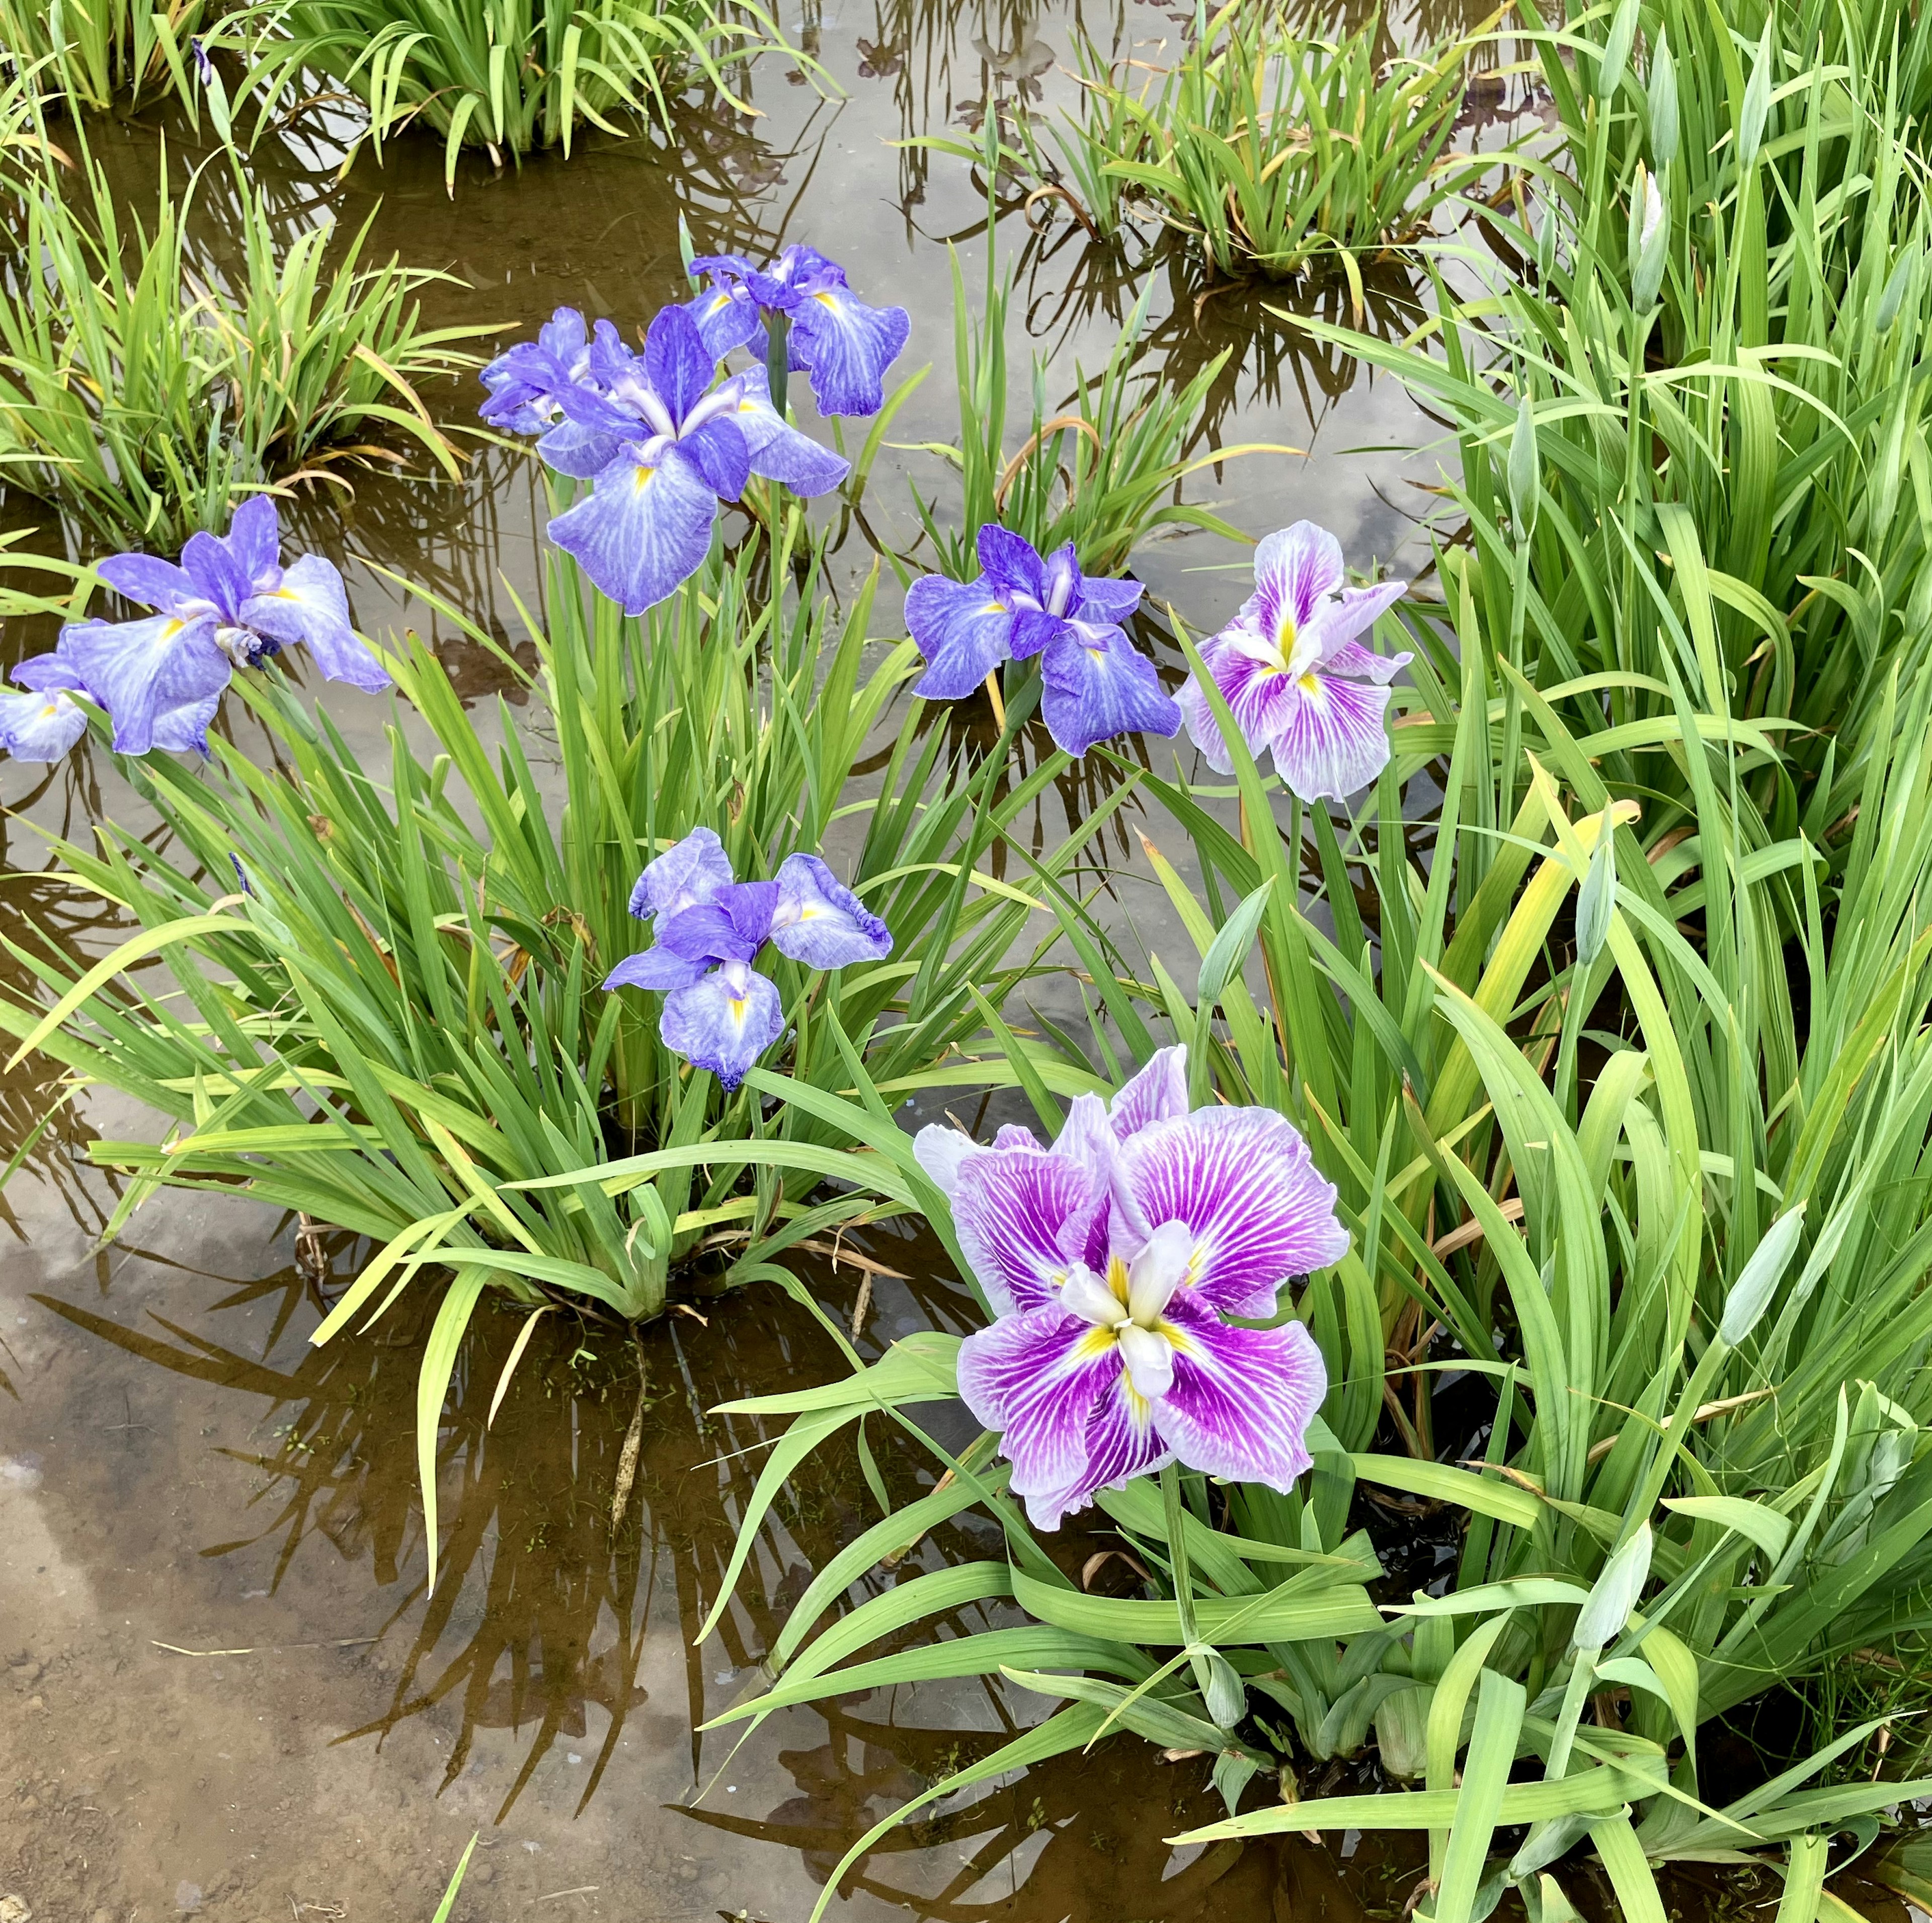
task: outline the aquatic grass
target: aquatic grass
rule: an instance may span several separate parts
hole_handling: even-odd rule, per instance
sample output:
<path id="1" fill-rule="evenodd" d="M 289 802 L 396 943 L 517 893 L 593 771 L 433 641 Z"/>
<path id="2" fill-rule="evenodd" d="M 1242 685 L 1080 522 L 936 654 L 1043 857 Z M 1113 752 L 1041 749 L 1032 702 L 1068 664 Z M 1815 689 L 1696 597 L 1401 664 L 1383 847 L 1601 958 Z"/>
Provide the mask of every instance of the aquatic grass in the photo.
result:
<path id="1" fill-rule="evenodd" d="M 617 134 L 621 116 L 647 116 L 668 123 L 672 99 L 699 77 L 741 112 L 753 111 L 733 92 L 730 71 L 771 50 L 783 51 L 812 71 L 817 64 L 788 46 L 776 22 L 756 4 L 714 4 L 712 0 L 271 0 L 246 10 L 228 34 L 246 44 L 251 61 L 243 91 L 258 92 L 265 118 L 315 75 L 361 98 L 369 111 L 367 136 L 375 153 L 417 122 L 442 139 L 452 191 L 458 155 L 466 146 L 484 149 L 496 165 L 549 146 L 568 152 L 588 126 Z"/>
<path id="2" fill-rule="evenodd" d="M 1009 306 L 1012 284 L 990 258 L 982 314 L 974 316 L 958 258 L 952 260 L 955 366 L 961 432 L 957 442 L 918 444 L 956 470 L 963 499 L 957 518 L 913 488 L 915 510 L 938 567 L 955 579 L 968 580 L 979 572 L 974 538 L 981 525 L 996 522 L 1021 535 L 1043 554 L 1071 540 L 1083 570 L 1093 575 L 1119 573 L 1138 542 L 1160 526 L 1194 527 L 1244 544 L 1247 538 L 1220 515 L 1180 497 L 1187 478 L 1225 460 L 1259 452 L 1293 455 L 1300 451 L 1271 444 L 1239 444 L 1192 455 L 1207 400 L 1228 357 L 1224 350 L 1178 384 L 1169 386 L 1158 370 L 1141 366 L 1154 284 L 1148 283 L 1103 366 L 1092 376 L 1076 368 L 1075 389 L 1064 402 L 1049 406 L 1044 361 L 1033 359 L 1024 436 L 1010 450 Z"/>
<path id="3" fill-rule="evenodd" d="M 1290 1495 L 1182 1476 L 1178 1513 L 1144 1479 L 1100 1496 L 1103 1529 L 1137 1560 L 1138 1587 L 1102 1597 L 1074 1582 L 1010 1498 L 992 1436 L 948 1450 L 910 1410 L 951 1382 L 957 1338 L 912 1336 L 842 1385 L 730 1406 L 799 1418 L 772 1457 L 763 1497 L 826 1434 L 881 1404 L 928 1447 L 936 1481 L 820 1572 L 769 1659 L 771 1687 L 718 1720 L 755 1726 L 782 1706 L 938 1676 L 992 1677 L 1065 1705 L 935 1796 L 1121 1731 L 1211 1756 L 1230 1816 L 1180 1840 L 1392 1825 L 1429 1832 L 1436 1923 L 1463 1923 L 1592 1847 L 1628 1916 L 1658 1914 L 1653 1862 L 1783 1846 L 1802 1871 L 1814 1828 L 1874 1833 L 1878 1816 L 1927 1784 L 1826 1777 L 1875 1736 L 1882 1718 L 1819 1732 L 1819 1747 L 1746 1793 L 1698 1778 L 1699 1731 L 1714 1717 L 1858 1650 L 1914 1648 L 1932 1610 L 1931 1306 L 1920 1284 L 1932 1236 L 1932 945 L 1922 908 L 1932 874 L 1932 677 L 1889 682 L 1803 822 L 1768 840 L 1738 800 L 1746 776 L 1776 748 L 1753 724 L 1679 700 L 1663 730 L 1689 774 L 1682 806 L 1616 793 L 1599 770 L 1608 742 L 1574 734 L 1526 682 L 1517 724 L 1490 686 L 1470 564 L 1444 570 L 1463 638 L 1461 662 L 1428 640 L 1375 804 L 1354 825 L 1293 807 L 1283 834 L 1272 791 L 1225 722 L 1236 788 L 1210 796 L 1147 775 L 1198 865 L 1194 886 L 1154 843 L 1149 856 L 1200 958 L 1191 985 L 1174 956 L 1131 966 L 1064 896 L 1060 920 L 1107 1011 L 1089 1050 L 1050 1030 L 1009 1042 L 1010 1072 L 1054 1127 L 1054 1085 L 1105 1090 L 1162 1040 L 1188 1042 L 1194 1099 L 1278 1107 L 1299 1122 L 1339 1196 L 1352 1250 L 1294 1304 L 1328 1359 L 1330 1397 L 1310 1436 L 1313 1474 Z M 1467 1519 L 1448 1590 L 1372 1603 L 1384 1570 L 1358 1493 Z M 1005 1555 L 897 1582 L 812 1632 L 840 1594 L 902 1540 L 971 1508 L 1000 1524 Z M 1412 1795 L 1298 1798 L 1300 1768 L 1360 1752 L 1373 1736 L 1386 1772 L 1424 1784 Z M 1403 784 L 1428 769 L 1444 797 L 1426 873 L 1404 839 Z M 999 1603 L 1022 1618 L 904 1648 L 914 1625 Z M 871 1830 L 832 1872 L 825 1899 L 856 1858 L 926 1798 Z M 912 1191 L 917 1166 L 904 1138 L 880 1144 Z M 1717 604 L 1694 580 L 1684 618 L 1701 626 Z M 1624 1715 L 1583 1718 L 1608 1690 L 1629 1692 Z M 1512 1856 L 1492 1858 L 1496 1829 L 1528 1824 Z M 1285 1796 L 1241 1802 L 1250 1783 L 1280 1774 Z"/>
<path id="4" fill-rule="evenodd" d="M 460 345 L 485 330 L 424 326 L 418 302 L 424 287 L 445 276 L 389 262 L 364 265 L 368 224 L 345 242 L 329 226 L 314 227 L 284 247 L 239 158 L 231 156 L 244 258 L 232 284 L 205 278 L 194 261 L 187 232 L 194 188 L 177 197 L 163 184 L 150 226 L 129 213 L 82 140 L 77 208 L 46 174 L 22 182 L 20 248 L 8 270 L 8 298 L 0 303 L 0 466 L 11 485 L 58 503 L 97 538 L 118 547 L 176 548 L 193 531 L 223 527 L 239 493 L 297 478 L 347 484 L 336 470 L 345 462 L 396 456 L 368 444 L 373 434 L 412 446 L 454 476 L 458 455 L 428 412 L 418 385 L 476 364 Z"/>
<path id="5" fill-rule="evenodd" d="M 1672 712 L 1675 676 L 1701 708 L 1795 722 L 1781 764 L 1754 772 L 1750 799 L 1786 832 L 1896 665 L 1908 678 L 1922 658 L 1932 586 L 1921 467 L 1928 333 L 1924 166 L 1906 148 L 1889 66 L 1856 94 L 1820 68 L 1768 97 L 1790 130 L 1754 142 L 1744 76 L 1725 106 L 1723 131 L 1684 116 L 1676 158 L 1647 173 L 1640 140 L 1628 143 L 1621 177 L 1608 171 L 1606 124 L 1626 124 L 1587 96 L 1565 106 L 1576 173 L 1550 170 L 1535 201 L 1486 214 L 1504 248 L 1535 270 L 1505 280 L 1485 270 L 1474 246 L 1444 250 L 1435 346 L 1390 342 L 1308 320 L 1306 331 L 1398 376 L 1449 424 L 1462 470 L 1446 490 L 1480 561 L 1472 588 L 1498 653 L 1584 730 L 1600 708 L 1632 728 Z M 1630 209 L 1660 182 L 1653 258 L 1640 274 Z M 1708 625 L 1686 622 L 1687 593 L 1707 581 L 1714 606 Z M 1448 277 L 1478 274 L 1484 291 L 1459 298 Z M 1680 794 L 1682 777 L 1654 763 L 1648 774 Z M 1618 759 L 1612 779 L 1634 792 L 1634 765 Z"/>
<path id="6" fill-rule="evenodd" d="M 1364 264 L 1385 250 L 1411 245 L 1427 230 L 1434 212 L 1496 164 L 1496 158 L 1451 148 L 1468 51 L 1496 26 L 1496 15 L 1465 38 L 1421 55 L 1383 62 L 1379 18 L 1340 41 L 1300 35 L 1279 5 L 1234 0 L 1210 13 L 1203 0 L 1179 57 L 1171 68 L 1125 83 L 1090 45 L 1082 50 L 1079 111 L 1047 131 L 1091 225 L 1102 235 L 1118 232 L 1128 202 L 1139 201 L 1197 240 L 1221 274 L 1288 278 L 1319 262 L 1340 266 L 1358 288 Z"/>
<path id="7" fill-rule="evenodd" d="M 124 89 L 136 94 L 149 82 L 165 82 L 186 101 L 194 95 L 186 59 L 192 56 L 192 38 L 203 20 L 206 0 L 169 0 L 158 6 L 151 0 L 0 0 L 0 49 L 8 64 L 40 94 L 64 100 L 74 110 L 106 111 Z"/>

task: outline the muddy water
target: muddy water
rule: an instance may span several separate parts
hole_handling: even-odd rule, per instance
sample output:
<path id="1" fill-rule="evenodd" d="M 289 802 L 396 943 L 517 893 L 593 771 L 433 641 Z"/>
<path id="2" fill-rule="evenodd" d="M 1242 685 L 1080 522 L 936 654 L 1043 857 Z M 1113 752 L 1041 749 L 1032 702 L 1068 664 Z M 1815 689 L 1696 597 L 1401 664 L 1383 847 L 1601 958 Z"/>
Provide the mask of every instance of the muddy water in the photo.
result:
<path id="1" fill-rule="evenodd" d="M 481 1839 L 455 1916 L 803 1918 L 838 1856 L 870 1822 L 990 1749 L 1044 1706 L 976 1687 L 932 1685 L 784 1714 L 745 1747 L 692 1730 L 740 1696 L 810 1573 L 874 1514 L 854 1456 L 828 1452 L 767 1520 L 720 1632 L 698 1646 L 763 1451 L 755 1427 L 705 1415 L 721 1400 L 821 1380 L 839 1366 L 824 1331 L 776 1291 L 699 1304 L 638 1337 L 546 1316 L 489 1419 L 518 1322 L 485 1314 L 465 1349 L 436 1450 L 441 1568 L 431 1593 L 416 1466 L 413 1310 L 316 1352 L 307 1338 L 364 1252 L 341 1237 L 298 1250 L 290 1224 L 230 1198 L 164 1195 L 102 1248 L 115 1198 L 79 1157 L 87 1132 L 138 1133 L 141 1118 L 100 1102 L 56 1118 L 5 1192 L 0 1274 L 0 1885 L 41 1918 L 426 1919 L 464 1844 Z M 908 483 L 946 506 L 946 470 L 916 444 L 954 437 L 949 246 L 977 290 L 988 250 L 986 199 L 963 161 L 891 142 L 1066 106 L 1075 26 L 1130 58 L 1157 58 L 1175 14 L 1126 3 L 1096 9 L 817 5 L 784 22 L 845 89 L 830 102 L 768 62 L 752 78 L 758 117 L 688 110 L 670 135 L 605 139 L 501 175 L 466 161 L 452 202 L 434 146 L 405 140 L 338 179 L 340 130 L 322 121 L 261 143 L 252 164 L 286 225 L 373 218 L 372 247 L 456 277 L 426 298 L 434 319 L 524 334 L 564 301 L 634 326 L 681 291 L 678 215 L 704 251 L 812 242 L 846 262 L 862 292 L 914 312 L 904 372 L 934 367 L 902 415 L 838 566 L 849 584 L 883 545 L 914 550 Z M 1051 403 L 1104 358 L 1145 278 L 1156 282 L 1145 364 L 1174 380 L 1231 349 L 1198 448 L 1261 441 L 1307 451 L 1244 458 L 1193 478 L 1187 494 L 1256 534 L 1306 513 L 1337 529 L 1353 560 L 1417 566 L 1434 430 L 1404 395 L 1280 322 L 1254 294 L 1208 288 L 1184 250 L 1153 234 L 1107 250 L 1004 183 L 995 230 Z M 1199 1768 L 1125 1740 L 936 1808 L 887 1840 L 846 1883 L 836 1915 L 1078 1919 L 1399 1916 L 1419 1874 L 1413 1849 L 1367 1838 L 1174 1854 L 1160 1839 L 1215 1814 Z M 365 628 L 411 623 L 437 640 L 466 694 L 494 694 L 505 680 L 443 616 L 377 570 L 406 574 L 517 647 L 516 601 L 540 592 L 542 484 L 526 460 L 480 447 L 460 483 L 353 470 L 290 508 L 299 540 L 342 560 Z M 1223 619 L 1243 592 L 1240 550 L 1187 533 L 1144 544 L 1135 571 L 1201 628 Z M 868 1352 L 916 1328 L 967 1326 L 967 1306 L 918 1247 L 886 1243 L 860 1344 Z M 80 952 L 112 936 L 96 905 L 38 877 L 45 857 L 20 819 L 7 821 L 7 906 Z M 73 832 L 128 798 L 84 758 L 52 773 L 0 766 L 0 799 L 33 823 Z M 164 150 L 178 183 L 204 158 L 190 130 L 147 110 L 94 132 L 130 205 L 150 195 Z M 0 1155 L 26 1141 L 59 1090 L 38 1062 L 0 1078 Z M 200 233 L 214 273 L 229 248 L 219 165 L 201 175 Z M 859 1274 L 821 1262 L 802 1273 L 830 1313 L 852 1314 Z M 968 1520 L 923 1546 L 903 1570 L 989 1550 Z M 877 1466 L 896 1502 L 916 1492 L 926 1470 L 875 1435 Z M 1415 311 L 1400 283 L 1376 290 L 1371 323 L 1399 329 Z M 44 506 L 14 498 L 0 514 L 62 543 Z M 634 1423 L 642 1439 L 634 1482 L 614 1521 L 619 1468 Z M 332 695 L 332 711 L 366 739 L 382 710 Z M 46 644 L 46 623 L 14 622 L 7 659 Z M 467 420 L 464 396 L 430 393 L 446 420 Z M 1438 8 L 1409 28 L 1432 35 L 1461 23 Z M 1304 297 L 1329 319 L 1343 316 L 1333 287 Z"/>

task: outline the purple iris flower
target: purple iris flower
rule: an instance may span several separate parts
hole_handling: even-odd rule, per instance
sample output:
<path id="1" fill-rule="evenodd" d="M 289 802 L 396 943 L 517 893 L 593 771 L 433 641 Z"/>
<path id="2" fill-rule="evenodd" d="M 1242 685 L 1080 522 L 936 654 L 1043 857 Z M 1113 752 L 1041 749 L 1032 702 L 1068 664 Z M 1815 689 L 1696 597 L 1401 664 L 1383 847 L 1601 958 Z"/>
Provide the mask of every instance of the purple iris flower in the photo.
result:
<path id="1" fill-rule="evenodd" d="M 1178 1461 L 1210 1474 L 1287 1490 L 1310 1464 L 1304 1435 L 1327 1390 L 1320 1352 L 1298 1320 L 1269 1330 L 1235 1327 L 1224 1316 L 1262 1320 L 1274 1313 L 1282 1283 L 1340 1260 L 1349 1242 L 1334 1213 L 1335 1190 L 1316 1171 L 1303 1138 L 1279 1113 L 1259 1108 L 1188 1110 L 1184 1047 L 1162 1050 L 1106 1106 L 1092 1094 L 1078 1098 L 1057 1142 L 1045 1149 L 1024 1129 L 1007 1126 L 985 1148 L 955 1130 L 928 1126 L 914 1143 L 918 1160 L 950 1197 L 961 1246 L 998 1319 L 963 1342 L 958 1358 L 958 1390 L 977 1420 L 998 1432 L 1033 1522 L 1050 1530 L 1107 1488 Z"/>
<path id="2" fill-rule="evenodd" d="M 310 555 L 280 565 L 278 509 L 268 496 L 254 496 L 236 508 L 225 537 L 198 532 L 184 545 L 178 564 L 139 552 L 111 556 L 98 564 L 98 574 L 122 598 L 156 610 L 148 618 L 120 623 L 94 619 L 64 627 L 56 654 L 113 721 L 115 751 L 137 756 L 153 748 L 206 752 L 206 730 L 236 668 L 255 666 L 290 644 L 305 644 L 326 677 L 378 693 L 391 685 L 388 674 L 352 629 L 341 576 L 327 560 Z"/>
<path id="3" fill-rule="evenodd" d="M 1137 606 L 1143 590 L 1138 583 L 1084 577 L 1070 542 L 1044 560 L 1022 536 L 989 523 L 980 529 L 976 544 L 982 572 L 970 584 L 932 574 L 913 583 L 905 600 L 908 628 L 926 659 L 926 670 L 914 692 L 928 699 L 956 700 L 970 694 L 1004 661 L 1041 656 L 1044 718 L 1057 745 L 1077 757 L 1100 740 L 1132 731 L 1174 736 L 1182 723 L 1179 706 L 1162 690 L 1154 664 L 1132 647 L 1120 625 Z"/>
<path id="4" fill-rule="evenodd" d="M 518 344 L 485 369 L 484 418 L 511 432 L 538 434 L 538 454 L 556 472 L 595 482 L 592 493 L 548 524 L 550 538 L 576 559 L 594 585 L 634 616 L 668 597 L 704 562 L 721 500 L 736 500 L 751 475 L 774 479 L 803 496 L 824 493 L 844 478 L 849 464 L 785 423 L 770 404 L 764 370 L 755 367 L 713 386 L 718 359 L 684 308 L 668 308 L 653 317 L 641 356 L 625 348 L 614 326 L 601 320 L 587 336 L 581 315 L 560 308 L 535 342 Z"/>
<path id="5" fill-rule="evenodd" d="M 653 923 L 655 944 L 619 964 L 604 982 L 606 989 L 628 986 L 665 992 L 659 1032 L 667 1046 L 716 1074 L 726 1091 L 735 1090 L 758 1058 L 784 1031 L 783 1009 L 776 985 L 751 965 L 765 944 L 814 969 L 829 970 L 890 955 L 892 944 L 887 927 L 816 856 L 796 853 L 786 858 L 772 881 L 738 883 L 717 834 L 700 827 L 648 864 L 638 880 L 630 904 L 632 914 Z"/>
<path id="6" fill-rule="evenodd" d="M 74 662 L 58 650 L 22 662 L 14 669 L 12 678 L 22 692 L 0 691 L 0 748 L 16 760 L 52 763 L 68 753 L 86 730 L 86 716 L 71 696 L 87 692 Z"/>
<path id="7" fill-rule="evenodd" d="M 904 347 L 910 333 L 910 316 L 903 308 L 874 308 L 851 292 L 844 268 L 808 244 L 788 246 L 767 270 L 760 271 L 742 256 L 726 254 L 693 259 L 688 268 L 692 277 L 708 276 L 710 288 L 686 307 L 717 359 L 757 338 L 764 314 L 782 315 L 788 321 L 788 368 L 808 374 L 820 412 L 826 415 L 871 416 L 884 406 L 884 373 Z"/>
<path id="8" fill-rule="evenodd" d="M 1334 535 L 1305 520 L 1263 539 L 1255 556 L 1256 590 L 1232 621 L 1205 644 L 1202 657 L 1252 754 L 1272 749 L 1275 766 L 1291 791 L 1307 802 L 1325 796 L 1341 801 L 1376 779 L 1390 756 L 1384 718 L 1390 680 L 1412 656 L 1378 656 L 1358 640 L 1402 596 L 1407 584 L 1392 581 L 1366 588 L 1346 588 L 1340 545 Z M 1204 692 L 1191 681 L 1181 697 L 1190 733 L 1212 768 L 1226 774 L 1232 764 Z"/>

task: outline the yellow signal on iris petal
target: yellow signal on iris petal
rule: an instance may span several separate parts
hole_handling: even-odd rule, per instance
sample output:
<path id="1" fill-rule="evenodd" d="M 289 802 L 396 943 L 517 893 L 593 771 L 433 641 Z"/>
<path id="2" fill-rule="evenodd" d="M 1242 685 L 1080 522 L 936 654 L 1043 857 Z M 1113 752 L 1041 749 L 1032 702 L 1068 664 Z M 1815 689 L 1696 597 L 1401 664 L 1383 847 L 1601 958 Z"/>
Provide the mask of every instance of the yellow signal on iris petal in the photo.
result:
<path id="1" fill-rule="evenodd" d="M 1298 685 L 1306 695 L 1319 698 L 1323 692 L 1318 675 L 1312 670 L 1299 676 Z"/>
<path id="2" fill-rule="evenodd" d="M 1075 1360 L 1083 1362 L 1096 1360 L 1108 1353 L 1118 1346 L 1118 1339 L 1112 1328 L 1096 1324 L 1083 1334 L 1073 1346 L 1071 1353 Z"/>
<path id="3" fill-rule="evenodd" d="M 1124 1306 L 1128 1300 L 1130 1284 L 1127 1265 L 1124 1259 L 1118 1255 L 1112 1255 L 1109 1258 L 1106 1281 L 1110 1291 Z"/>

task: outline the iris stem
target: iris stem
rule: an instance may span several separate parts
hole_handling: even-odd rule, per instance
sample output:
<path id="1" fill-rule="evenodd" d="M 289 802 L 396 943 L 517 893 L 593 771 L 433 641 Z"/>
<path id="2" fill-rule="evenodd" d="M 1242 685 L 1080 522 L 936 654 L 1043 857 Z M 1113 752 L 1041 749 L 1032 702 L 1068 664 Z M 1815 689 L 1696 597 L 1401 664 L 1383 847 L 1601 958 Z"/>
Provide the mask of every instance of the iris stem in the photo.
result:
<path id="1" fill-rule="evenodd" d="M 1005 706 L 1000 685 L 998 669 L 995 668 L 988 673 L 985 684 L 986 692 L 992 704 L 998 728 L 1004 734 L 1006 725 Z"/>
<path id="2" fill-rule="evenodd" d="M 766 367 L 769 394 L 771 404 L 782 420 L 789 420 L 788 395 L 789 358 L 788 347 L 789 317 L 781 312 L 767 314 L 767 350 Z"/>

